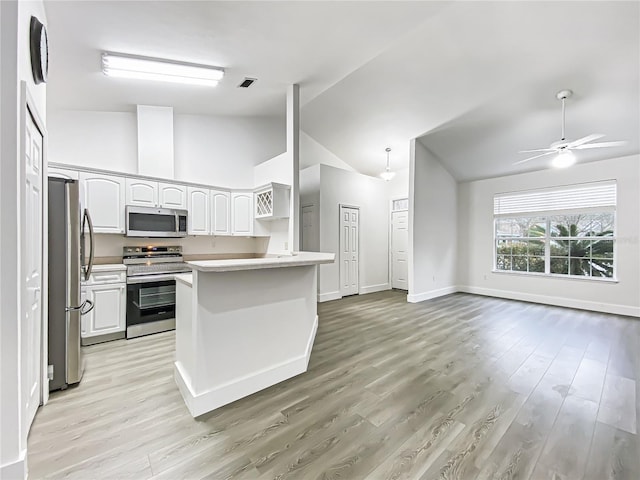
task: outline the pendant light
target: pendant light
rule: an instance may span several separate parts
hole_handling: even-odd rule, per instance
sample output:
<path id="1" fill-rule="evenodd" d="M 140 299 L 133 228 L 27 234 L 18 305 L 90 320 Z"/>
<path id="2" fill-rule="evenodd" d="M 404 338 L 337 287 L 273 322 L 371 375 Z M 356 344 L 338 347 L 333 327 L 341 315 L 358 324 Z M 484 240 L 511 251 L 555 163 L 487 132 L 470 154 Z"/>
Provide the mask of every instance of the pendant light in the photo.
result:
<path id="1" fill-rule="evenodd" d="M 380 174 L 380 176 L 383 180 L 388 181 L 389 181 L 395 176 L 395 172 L 391 172 L 390 169 L 389 156 L 391 149 L 392 148 L 388 147 L 385 150 L 387 156 L 386 163 L 386 167 L 385 171 Z"/>

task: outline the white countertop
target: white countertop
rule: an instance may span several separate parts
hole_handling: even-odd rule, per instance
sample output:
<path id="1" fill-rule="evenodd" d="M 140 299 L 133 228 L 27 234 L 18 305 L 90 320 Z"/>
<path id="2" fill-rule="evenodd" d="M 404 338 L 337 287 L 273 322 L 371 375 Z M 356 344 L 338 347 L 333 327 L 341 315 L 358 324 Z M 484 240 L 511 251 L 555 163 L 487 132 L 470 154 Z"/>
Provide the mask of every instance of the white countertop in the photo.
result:
<path id="1" fill-rule="evenodd" d="M 126 265 L 122 264 L 94 264 L 92 268 L 92 272 L 118 271 L 125 271 L 126 269 Z"/>
<path id="2" fill-rule="evenodd" d="M 175 274 L 174 276 L 175 280 L 180 282 L 190 287 L 192 287 L 193 280 L 193 276 L 192 273 L 183 273 L 179 274 Z"/>
<path id="3" fill-rule="evenodd" d="M 335 260 L 335 253 L 307 252 L 296 252 L 291 255 L 280 255 L 271 257 L 255 258 L 194 261 L 186 262 L 192 269 L 205 272 L 222 272 L 248 270 L 302 266 L 333 263 Z"/>

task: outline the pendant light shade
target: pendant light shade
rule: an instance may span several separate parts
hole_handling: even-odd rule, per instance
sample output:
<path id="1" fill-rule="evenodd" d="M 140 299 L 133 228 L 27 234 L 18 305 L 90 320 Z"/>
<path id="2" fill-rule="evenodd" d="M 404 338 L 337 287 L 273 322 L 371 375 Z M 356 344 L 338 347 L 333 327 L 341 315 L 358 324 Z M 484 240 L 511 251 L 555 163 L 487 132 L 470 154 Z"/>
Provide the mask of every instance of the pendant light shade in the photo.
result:
<path id="1" fill-rule="evenodd" d="M 395 176 L 395 172 L 390 171 L 389 155 L 392 148 L 388 147 L 385 150 L 387 156 L 386 159 L 386 167 L 385 171 L 380 174 L 381 178 L 386 181 L 390 181 Z"/>

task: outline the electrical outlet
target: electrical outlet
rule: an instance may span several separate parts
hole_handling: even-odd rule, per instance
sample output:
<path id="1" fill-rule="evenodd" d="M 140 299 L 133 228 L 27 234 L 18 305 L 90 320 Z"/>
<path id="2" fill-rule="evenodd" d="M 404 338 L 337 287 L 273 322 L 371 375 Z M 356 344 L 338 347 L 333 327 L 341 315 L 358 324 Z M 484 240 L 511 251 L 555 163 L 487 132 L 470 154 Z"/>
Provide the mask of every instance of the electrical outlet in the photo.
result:
<path id="1" fill-rule="evenodd" d="M 288 250 L 288 241 L 285 241 L 284 244 L 284 250 Z"/>

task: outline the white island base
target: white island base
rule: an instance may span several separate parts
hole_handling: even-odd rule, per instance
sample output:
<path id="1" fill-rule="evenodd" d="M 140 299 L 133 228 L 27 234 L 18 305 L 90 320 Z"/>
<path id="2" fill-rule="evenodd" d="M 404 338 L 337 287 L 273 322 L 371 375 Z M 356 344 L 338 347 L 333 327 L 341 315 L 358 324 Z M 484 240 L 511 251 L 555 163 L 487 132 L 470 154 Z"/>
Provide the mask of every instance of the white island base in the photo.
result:
<path id="1" fill-rule="evenodd" d="M 192 416 L 196 417 L 306 371 L 317 328 L 317 264 L 334 262 L 334 254 L 301 252 L 291 257 L 189 262 L 193 270 L 192 282 L 189 275 L 176 275 L 176 349 L 175 378 L 179 389 Z"/>

